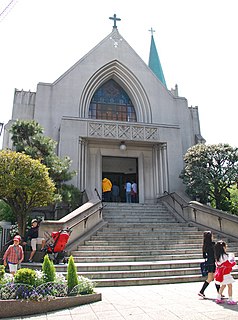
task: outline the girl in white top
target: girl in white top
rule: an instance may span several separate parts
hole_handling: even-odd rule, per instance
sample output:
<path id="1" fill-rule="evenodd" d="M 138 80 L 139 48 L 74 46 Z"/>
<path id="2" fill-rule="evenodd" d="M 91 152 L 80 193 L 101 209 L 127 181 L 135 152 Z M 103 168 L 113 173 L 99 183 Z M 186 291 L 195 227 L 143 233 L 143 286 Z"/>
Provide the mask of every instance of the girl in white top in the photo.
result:
<path id="1" fill-rule="evenodd" d="M 236 261 L 229 261 L 229 258 L 227 253 L 226 252 L 226 243 L 223 241 L 218 241 L 215 245 L 214 249 L 215 253 L 216 264 L 215 281 L 220 284 L 220 288 L 216 301 L 216 303 L 223 303 L 223 301 L 221 298 L 226 285 L 228 286 L 228 295 L 229 297 L 227 301 L 227 304 L 232 305 L 234 305 L 238 303 L 232 300 L 232 283 L 235 282 L 235 281 L 231 274 L 232 268 L 236 265 Z"/>

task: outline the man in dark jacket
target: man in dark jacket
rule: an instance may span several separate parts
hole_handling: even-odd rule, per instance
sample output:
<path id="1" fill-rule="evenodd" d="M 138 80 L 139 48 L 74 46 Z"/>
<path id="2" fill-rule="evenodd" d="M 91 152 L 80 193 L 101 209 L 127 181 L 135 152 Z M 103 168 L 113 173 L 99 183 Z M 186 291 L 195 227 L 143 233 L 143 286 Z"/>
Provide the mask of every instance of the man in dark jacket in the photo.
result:
<path id="1" fill-rule="evenodd" d="M 28 262 L 33 262 L 33 257 L 36 251 L 36 246 L 37 244 L 41 244 L 41 251 L 45 250 L 44 249 L 45 244 L 45 240 L 44 238 L 40 238 L 38 237 L 39 229 L 39 224 L 37 219 L 33 219 L 31 222 L 31 227 L 27 233 L 24 239 L 23 245 L 25 245 L 28 239 L 29 240 L 31 241 L 31 247 L 32 249 Z"/>

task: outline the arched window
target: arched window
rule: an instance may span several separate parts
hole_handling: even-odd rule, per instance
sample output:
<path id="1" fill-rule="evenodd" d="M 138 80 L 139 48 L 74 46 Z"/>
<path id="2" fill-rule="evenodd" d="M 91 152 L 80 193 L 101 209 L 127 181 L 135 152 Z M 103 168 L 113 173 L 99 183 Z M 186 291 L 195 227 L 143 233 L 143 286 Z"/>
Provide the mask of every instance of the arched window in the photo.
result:
<path id="1" fill-rule="evenodd" d="M 89 109 L 89 118 L 94 119 L 98 119 L 119 121 L 136 122 L 136 114 L 132 102 L 127 94 L 115 81 L 111 79 L 101 86 L 95 93 L 92 98 Z"/>

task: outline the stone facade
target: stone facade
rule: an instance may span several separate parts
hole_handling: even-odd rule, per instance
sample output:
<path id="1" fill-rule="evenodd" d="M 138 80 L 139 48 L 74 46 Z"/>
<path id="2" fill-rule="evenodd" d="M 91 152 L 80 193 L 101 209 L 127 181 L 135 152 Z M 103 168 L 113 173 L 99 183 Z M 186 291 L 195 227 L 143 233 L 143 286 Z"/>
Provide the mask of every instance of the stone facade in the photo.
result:
<path id="1" fill-rule="evenodd" d="M 76 63 L 53 83 L 39 83 L 36 92 L 28 92 L 15 90 L 12 119 L 5 127 L 3 147 L 11 147 L 11 142 L 8 132 L 12 122 L 17 119 L 34 119 L 42 125 L 46 134 L 58 142 L 58 155 L 63 156 L 69 156 L 72 160 L 72 169 L 77 170 L 78 174 L 71 182 L 81 190 L 86 190 L 89 198 L 95 197 L 95 187 L 101 194 L 101 181 L 105 174 L 124 182 L 127 177 L 133 178 L 138 183 L 139 203 L 155 202 L 157 197 L 166 191 L 170 192 L 174 191 L 181 192 L 184 188 L 179 175 L 183 167 L 183 156 L 190 146 L 202 141 L 199 122 L 198 108 L 189 108 L 186 99 L 178 96 L 177 89 L 168 91 L 151 70 L 130 46 L 115 27 L 110 34 L 80 60 Z M 116 121 L 112 119 L 93 119 L 89 117 L 89 109 L 92 98 L 97 89 L 109 80 L 115 81 L 128 95 L 134 107 L 136 118 L 135 122 L 121 121 Z M 114 161 L 124 162 L 124 167 L 119 170 L 118 165 L 113 165 Z M 126 146 L 126 150 L 119 149 L 122 141 Z M 130 166 L 130 159 L 135 159 L 136 165 Z M 105 166 L 106 160 L 111 157 L 110 165 Z"/>

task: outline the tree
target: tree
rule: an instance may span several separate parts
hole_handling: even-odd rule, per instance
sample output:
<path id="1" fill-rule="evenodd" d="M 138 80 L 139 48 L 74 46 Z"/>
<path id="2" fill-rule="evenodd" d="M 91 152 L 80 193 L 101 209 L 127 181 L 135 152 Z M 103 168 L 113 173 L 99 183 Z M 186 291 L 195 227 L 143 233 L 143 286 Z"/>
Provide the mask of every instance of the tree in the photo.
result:
<path id="1" fill-rule="evenodd" d="M 63 183 L 70 180 L 76 173 L 76 171 L 70 171 L 71 159 L 68 157 L 61 158 L 56 155 L 55 149 L 56 151 L 57 142 L 50 138 L 43 135 L 43 128 L 34 120 L 18 120 L 12 125 L 11 129 L 13 145 L 17 152 L 22 152 L 29 155 L 31 158 L 40 160 L 49 170 L 50 178 L 55 182 L 57 197 L 54 198 L 57 203 L 62 201 L 67 204 L 70 209 L 74 209 L 80 206 L 82 200 L 81 193 L 78 188 L 74 187 L 73 185 L 69 186 Z"/>
<path id="2" fill-rule="evenodd" d="M 75 171 L 68 171 L 71 164 L 70 158 L 68 157 L 61 158 L 57 156 L 55 150 L 58 143 L 49 137 L 43 135 L 43 128 L 36 121 L 32 120 L 27 120 L 25 121 L 21 120 L 17 120 L 12 126 L 10 130 L 12 134 L 12 138 L 13 144 L 17 152 L 22 152 L 28 155 L 34 159 L 39 159 L 49 170 L 49 174 L 52 179 L 55 182 L 57 190 L 61 187 L 62 183 L 71 179 L 76 173 Z"/>
<path id="3" fill-rule="evenodd" d="M 10 206 L 5 202 L 2 200 L 0 200 L 0 221 L 4 220 L 13 223 L 15 222 L 15 217 Z"/>
<path id="4" fill-rule="evenodd" d="M 229 189 L 231 201 L 232 205 L 231 210 L 232 213 L 238 215 L 238 188 L 236 183 L 235 185 L 234 185 Z"/>
<path id="5" fill-rule="evenodd" d="M 27 218 L 30 211 L 35 207 L 39 207 L 47 205 L 53 201 L 54 197 L 55 187 L 53 182 L 49 177 L 48 169 L 38 160 L 31 159 L 30 156 L 20 153 L 8 150 L 9 151 L 3 150 L 0 153 L 0 198 L 10 206 L 15 216 L 18 226 L 20 235 L 24 235 L 25 231 Z"/>
<path id="6" fill-rule="evenodd" d="M 54 282 L 56 275 L 56 271 L 55 267 L 53 263 L 54 262 L 50 260 L 48 254 L 44 256 L 44 260 L 42 266 L 42 270 L 44 274 L 44 282 Z"/>
<path id="7" fill-rule="evenodd" d="M 199 198 L 200 202 L 206 204 L 209 200 L 213 206 L 218 209 L 229 211 L 231 207 L 231 204 L 229 188 L 237 182 L 238 176 L 238 148 L 233 148 L 227 144 L 209 145 L 200 144 L 190 147 L 184 157 L 185 166 L 180 176 L 183 180 L 186 186 L 186 193 L 193 198 Z"/>
<path id="8" fill-rule="evenodd" d="M 74 262 L 74 260 L 72 254 L 69 258 L 67 270 L 67 280 L 68 290 L 69 294 L 70 292 L 74 287 L 78 285 L 79 282 L 77 274 L 77 268 Z"/>

